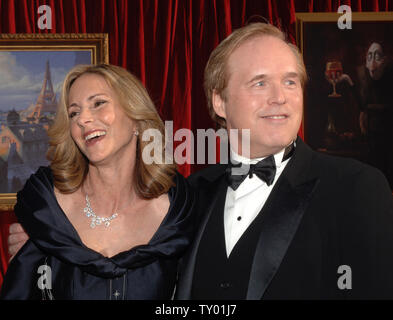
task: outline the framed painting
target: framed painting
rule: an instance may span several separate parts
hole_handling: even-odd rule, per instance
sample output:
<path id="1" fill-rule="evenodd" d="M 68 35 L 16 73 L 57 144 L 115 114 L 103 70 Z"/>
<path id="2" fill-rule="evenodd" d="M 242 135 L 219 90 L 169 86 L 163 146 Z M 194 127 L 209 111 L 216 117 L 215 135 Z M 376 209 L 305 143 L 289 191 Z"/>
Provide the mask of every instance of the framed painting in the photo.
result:
<path id="1" fill-rule="evenodd" d="M 56 108 L 63 80 L 68 71 L 77 64 L 95 64 L 109 61 L 108 50 L 108 34 L 0 34 L 0 211 L 11 211 L 16 201 L 16 192 L 22 188 L 27 178 L 37 170 L 39 166 L 48 165 L 45 155 L 48 148 L 48 140 L 47 131 L 56 114 Z"/>
<path id="2" fill-rule="evenodd" d="M 393 42 L 391 41 L 393 32 L 393 12 L 365 12 L 361 13 L 352 13 L 352 29 L 339 29 L 338 22 L 341 15 L 336 13 L 304 13 L 296 14 L 296 29 L 297 43 L 302 53 L 309 78 L 305 91 L 303 129 L 305 141 L 314 149 L 332 155 L 355 158 L 378 168 L 385 174 L 393 191 Z"/>

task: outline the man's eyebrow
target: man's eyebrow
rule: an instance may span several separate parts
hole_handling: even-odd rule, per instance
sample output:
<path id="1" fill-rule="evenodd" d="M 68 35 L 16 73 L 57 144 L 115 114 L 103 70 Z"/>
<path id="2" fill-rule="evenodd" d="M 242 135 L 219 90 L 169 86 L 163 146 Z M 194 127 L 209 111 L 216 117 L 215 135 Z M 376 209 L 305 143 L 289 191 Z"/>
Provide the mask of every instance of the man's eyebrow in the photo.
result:
<path id="1" fill-rule="evenodd" d="M 258 74 L 252 78 L 248 83 L 249 84 L 255 81 L 262 80 L 268 78 L 268 75 L 264 74 Z M 299 74 L 297 72 L 291 71 L 284 74 L 284 78 L 292 78 L 299 77 Z"/>
<path id="2" fill-rule="evenodd" d="M 299 77 L 299 74 L 296 72 L 287 72 L 285 75 L 285 77 L 291 77 L 289 78 Z"/>
<path id="3" fill-rule="evenodd" d="M 87 98 L 89 99 L 86 100 L 90 101 L 96 97 L 98 96 L 105 95 L 107 94 L 103 93 L 98 93 L 96 94 L 95 94 Z M 77 103 L 73 103 L 69 105 L 68 108 L 75 106 L 79 106 L 78 105 Z"/>
<path id="4" fill-rule="evenodd" d="M 252 83 L 253 82 L 258 80 L 262 80 L 268 77 L 267 76 L 266 74 L 257 74 L 257 75 L 253 77 L 249 82 L 248 80 L 248 84 Z"/>

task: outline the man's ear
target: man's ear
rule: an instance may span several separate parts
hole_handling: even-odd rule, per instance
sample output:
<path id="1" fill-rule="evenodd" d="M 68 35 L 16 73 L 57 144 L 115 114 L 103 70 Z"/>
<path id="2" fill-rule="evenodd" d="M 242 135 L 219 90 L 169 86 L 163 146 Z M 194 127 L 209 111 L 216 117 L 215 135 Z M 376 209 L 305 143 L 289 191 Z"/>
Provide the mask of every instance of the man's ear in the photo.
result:
<path id="1" fill-rule="evenodd" d="M 216 114 L 221 117 L 225 119 L 226 119 L 226 113 L 225 102 L 219 93 L 215 90 L 214 89 L 212 96 L 212 105 Z"/>

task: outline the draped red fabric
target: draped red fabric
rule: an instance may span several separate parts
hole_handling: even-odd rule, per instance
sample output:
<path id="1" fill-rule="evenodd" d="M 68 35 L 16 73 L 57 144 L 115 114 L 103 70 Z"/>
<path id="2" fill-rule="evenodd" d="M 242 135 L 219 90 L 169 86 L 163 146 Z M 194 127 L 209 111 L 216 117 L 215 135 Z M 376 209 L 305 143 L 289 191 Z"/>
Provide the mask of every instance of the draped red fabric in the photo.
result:
<path id="1" fill-rule="evenodd" d="M 9 233 L 8 231 L 9 229 L 10 224 L 16 222 L 16 218 L 13 212 L 6 211 L 6 212 L 2 211 L 4 212 L 0 212 L 0 287 L 3 280 L 6 270 L 10 257 L 8 253 L 7 246 L 7 240 Z"/>
<path id="2" fill-rule="evenodd" d="M 192 129 L 195 135 L 197 129 L 206 129 L 214 126 L 208 115 L 203 87 L 203 69 L 211 52 L 217 44 L 235 29 L 251 21 L 269 21 L 287 32 L 291 41 L 295 42 L 295 12 L 327 12 L 336 11 L 339 5 L 344 4 L 352 5 L 352 11 L 384 11 L 393 10 L 393 0 L 329 0 L 325 1 L 303 0 L 264 1 L 258 0 L 169 0 L 165 1 L 149 0 L 0 0 L 0 33 L 109 33 L 109 62 L 127 68 L 141 79 L 146 86 L 164 120 L 174 120 L 174 131 L 180 128 Z M 40 5 L 49 5 L 52 10 L 52 30 L 40 30 L 37 25 L 39 15 L 37 11 Z M 2 223 L 0 249 L 2 270 L 4 274 L 7 259 L 4 254 L 8 227 Z M 183 164 L 178 168 L 185 176 L 204 166 Z M 183 140 L 175 142 L 175 147 L 185 141 L 183 136 Z"/>

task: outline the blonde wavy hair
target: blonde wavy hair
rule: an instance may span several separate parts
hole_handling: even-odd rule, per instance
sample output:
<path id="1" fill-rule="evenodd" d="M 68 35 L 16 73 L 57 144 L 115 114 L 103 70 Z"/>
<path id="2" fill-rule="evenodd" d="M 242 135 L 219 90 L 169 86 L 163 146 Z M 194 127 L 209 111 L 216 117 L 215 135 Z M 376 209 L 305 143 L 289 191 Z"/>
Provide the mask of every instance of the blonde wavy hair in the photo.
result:
<path id="1" fill-rule="evenodd" d="M 264 36 L 273 36 L 285 42 L 289 47 L 296 57 L 299 75 L 302 87 L 303 89 L 307 79 L 307 75 L 302 56 L 298 48 L 287 40 L 285 34 L 276 27 L 270 24 L 257 22 L 249 24 L 241 28 L 237 29 L 219 44 L 212 52 L 205 68 L 204 77 L 204 85 L 205 93 L 207 98 L 208 110 L 211 117 L 216 123 L 220 127 L 226 128 L 226 123 L 225 119 L 217 115 L 214 110 L 212 103 L 212 97 L 214 92 L 218 93 L 225 102 L 225 89 L 227 86 L 229 79 L 229 74 L 227 68 L 227 63 L 230 56 L 233 52 L 245 42 L 253 38 Z"/>
<path id="2" fill-rule="evenodd" d="M 63 84 L 61 96 L 56 116 L 53 124 L 48 131 L 50 147 L 47 154 L 53 174 L 55 187 L 62 193 L 73 193 L 82 185 L 88 172 L 88 160 L 79 149 L 71 136 L 69 116 L 67 110 L 70 89 L 75 80 L 85 74 L 95 74 L 103 77 L 119 99 L 120 105 L 128 117 L 133 120 L 139 133 L 137 137 L 135 174 L 135 188 L 138 195 L 145 199 L 151 199 L 167 192 L 174 183 L 173 179 L 176 168 L 176 164 L 145 164 L 142 158 L 143 149 L 151 141 L 142 141 L 142 133 L 147 129 L 158 129 L 161 134 L 163 147 L 164 145 L 165 130 L 163 122 L 159 116 L 153 103 L 142 83 L 133 75 L 121 67 L 107 64 L 97 65 L 79 65 L 73 68 L 66 76 Z M 164 159 L 165 148 L 162 147 Z"/>

